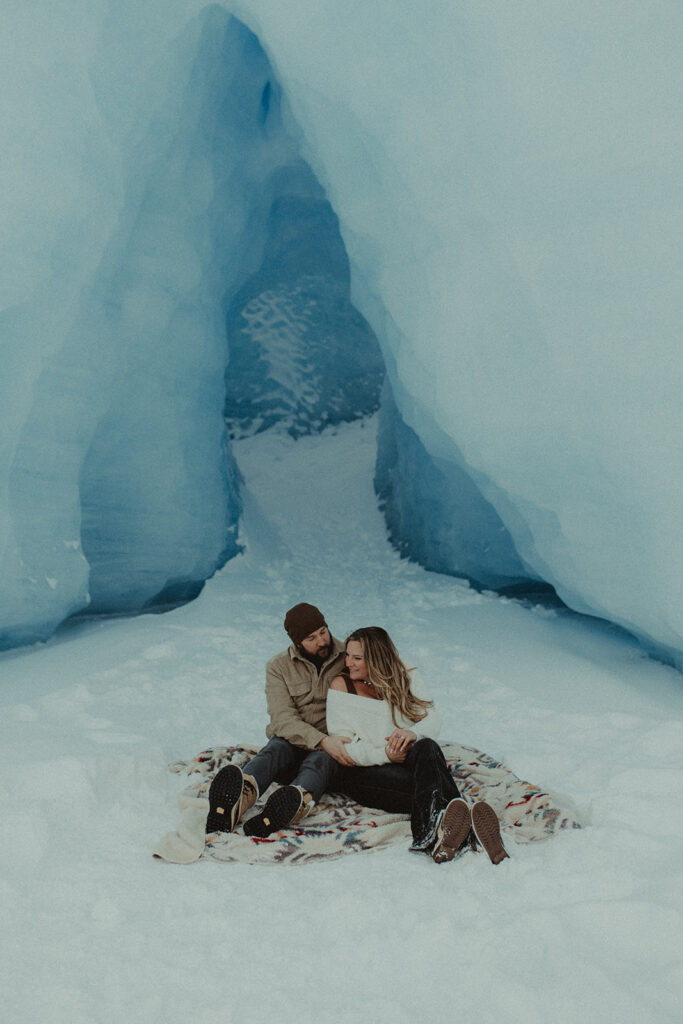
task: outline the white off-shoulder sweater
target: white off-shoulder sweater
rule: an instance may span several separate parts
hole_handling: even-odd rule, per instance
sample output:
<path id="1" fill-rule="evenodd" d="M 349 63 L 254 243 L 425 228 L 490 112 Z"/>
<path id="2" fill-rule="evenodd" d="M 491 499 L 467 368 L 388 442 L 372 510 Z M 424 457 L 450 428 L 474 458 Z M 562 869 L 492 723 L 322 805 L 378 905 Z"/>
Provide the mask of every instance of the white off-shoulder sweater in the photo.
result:
<path id="1" fill-rule="evenodd" d="M 358 766 L 366 766 L 382 764 L 390 762 L 385 750 L 386 738 L 395 728 L 389 704 L 385 701 L 364 697 L 344 691 L 329 689 L 327 699 L 327 729 L 329 735 L 351 736 L 352 740 L 345 749 Z M 437 739 L 440 729 L 440 718 L 434 708 L 429 708 L 426 717 L 417 722 L 413 722 L 397 713 L 396 720 L 398 727 L 410 730 L 415 733 L 418 739 L 425 737 Z M 413 670 L 411 674 L 411 691 L 416 697 L 426 700 L 430 698 L 417 672 Z"/>

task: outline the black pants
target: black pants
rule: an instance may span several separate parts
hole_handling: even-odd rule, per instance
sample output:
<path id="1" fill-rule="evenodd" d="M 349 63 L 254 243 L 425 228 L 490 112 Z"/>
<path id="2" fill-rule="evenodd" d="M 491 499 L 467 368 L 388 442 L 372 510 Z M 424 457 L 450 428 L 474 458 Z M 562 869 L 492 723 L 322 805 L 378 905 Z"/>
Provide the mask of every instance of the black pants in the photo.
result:
<path id="1" fill-rule="evenodd" d="M 413 839 L 412 850 L 429 850 L 434 843 L 439 814 L 450 800 L 461 796 L 439 745 L 433 739 L 423 738 L 414 744 L 404 762 L 366 767 L 340 768 L 330 785 L 331 789 L 343 793 L 362 805 L 397 813 L 410 813 Z"/>

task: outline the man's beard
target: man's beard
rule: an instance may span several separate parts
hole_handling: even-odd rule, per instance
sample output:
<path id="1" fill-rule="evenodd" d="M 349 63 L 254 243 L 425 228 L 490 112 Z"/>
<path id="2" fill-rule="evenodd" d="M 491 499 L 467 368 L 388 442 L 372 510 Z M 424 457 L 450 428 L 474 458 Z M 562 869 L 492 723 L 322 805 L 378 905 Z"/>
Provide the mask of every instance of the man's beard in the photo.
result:
<path id="1" fill-rule="evenodd" d="M 315 664 L 319 668 L 329 655 L 331 647 L 331 645 L 328 645 L 314 654 L 310 653 L 304 649 L 300 644 L 299 649 L 300 654 L 308 660 Z"/>

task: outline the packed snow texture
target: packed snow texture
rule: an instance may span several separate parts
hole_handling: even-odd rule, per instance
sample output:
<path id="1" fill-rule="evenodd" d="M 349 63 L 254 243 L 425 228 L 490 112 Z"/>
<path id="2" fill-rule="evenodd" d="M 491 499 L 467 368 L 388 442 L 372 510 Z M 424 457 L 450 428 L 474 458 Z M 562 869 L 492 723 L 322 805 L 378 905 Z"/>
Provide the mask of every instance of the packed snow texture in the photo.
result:
<path id="1" fill-rule="evenodd" d="M 1 1018 L 9 1024 L 273 1024 L 404 1024 L 473 1021 L 489 1024 L 680 1024 L 683 993 L 681 951 L 683 908 L 681 783 L 683 779 L 683 701 L 679 673 L 644 656 L 633 639 L 603 622 L 476 593 L 459 580 L 425 571 L 389 547 L 373 493 L 374 427 L 358 423 L 296 441 L 267 431 L 234 446 L 246 481 L 243 551 L 210 581 L 196 601 L 169 613 L 72 625 L 43 647 L 0 655 L 0 907 L 3 977 Z M 501 757 L 519 776 L 571 796 L 590 826 L 529 846 L 510 845 L 510 859 L 495 869 L 481 853 L 441 866 L 403 846 L 303 866 L 255 867 L 206 861 L 183 867 L 154 860 L 152 847 L 177 821 L 176 795 L 188 782 L 166 771 L 167 763 L 192 757 L 209 746 L 265 743 L 265 660 L 286 646 L 283 612 L 301 598 L 319 604 L 338 637 L 363 624 L 386 626 L 404 656 L 418 666 L 443 719 L 442 736 Z M 338 493 L 351 497 L 360 517 L 351 519 Z"/>
<path id="2" fill-rule="evenodd" d="M 463 519 L 452 544 L 450 500 L 436 501 L 429 516 L 413 515 L 426 474 L 410 473 L 395 492 L 403 542 L 416 549 L 441 545 L 428 564 L 479 575 L 461 564 L 478 550 L 459 541 L 479 538 L 487 560 L 478 577 L 524 573 L 549 581 L 572 607 L 613 619 L 670 655 L 683 648 L 682 450 L 678 284 L 681 6 L 673 0 L 537 5 L 533 0 L 381 5 L 331 0 L 242 0 L 223 7 L 186 0 L 56 5 L 41 1 L 4 10 L 3 103 L 3 343 L 0 619 L 7 643 L 46 634 L 63 616 L 85 607 L 135 609 L 193 587 L 233 550 L 237 502 L 223 432 L 223 378 L 229 355 L 224 322 L 235 296 L 260 266 L 280 168 L 304 159 L 332 204 L 352 267 L 352 299 L 380 340 L 397 411 L 454 493 L 467 475 L 471 497 L 456 506 Z M 497 533 L 499 556 L 487 543 L 489 529 Z M 227 17 L 232 10 L 259 38 Z"/>
<path id="3" fill-rule="evenodd" d="M 309 167 L 302 161 L 282 169 L 274 183 L 275 197 L 268 215 L 263 263 L 233 299 L 227 320 L 230 360 L 226 377 L 226 415 L 231 437 L 241 437 L 276 425 L 294 437 L 321 430 L 324 426 L 362 417 L 378 409 L 384 366 L 379 346 L 369 326 L 350 302 L 350 270 L 336 216 Z"/>

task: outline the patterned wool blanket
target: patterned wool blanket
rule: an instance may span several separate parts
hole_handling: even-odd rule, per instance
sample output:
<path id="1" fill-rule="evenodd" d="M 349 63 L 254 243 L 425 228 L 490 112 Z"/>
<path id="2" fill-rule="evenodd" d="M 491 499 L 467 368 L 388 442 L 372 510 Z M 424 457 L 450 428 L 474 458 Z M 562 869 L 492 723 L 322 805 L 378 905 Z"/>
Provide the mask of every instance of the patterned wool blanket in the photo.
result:
<path id="1" fill-rule="evenodd" d="M 193 777 L 193 782 L 179 795 L 180 819 L 177 829 L 164 837 L 155 847 L 154 856 L 176 863 L 189 863 L 202 857 L 223 861 L 238 861 L 251 864 L 301 863 L 358 852 L 366 852 L 412 841 L 408 816 L 363 807 L 340 795 L 325 794 L 311 813 L 295 827 L 285 829 L 264 839 L 246 837 L 241 826 L 231 833 L 204 834 L 209 805 L 208 791 L 215 773 L 231 761 L 243 767 L 256 752 L 249 747 L 212 747 L 190 761 L 180 761 L 169 766 L 171 771 Z M 567 797 L 560 797 L 520 779 L 499 761 L 473 748 L 448 743 L 441 745 L 449 767 L 464 798 L 471 804 L 478 800 L 486 800 L 498 814 L 504 841 L 527 843 L 545 839 L 563 829 L 581 827 L 577 812 Z M 262 798 L 246 817 L 257 813 L 274 786 Z"/>

